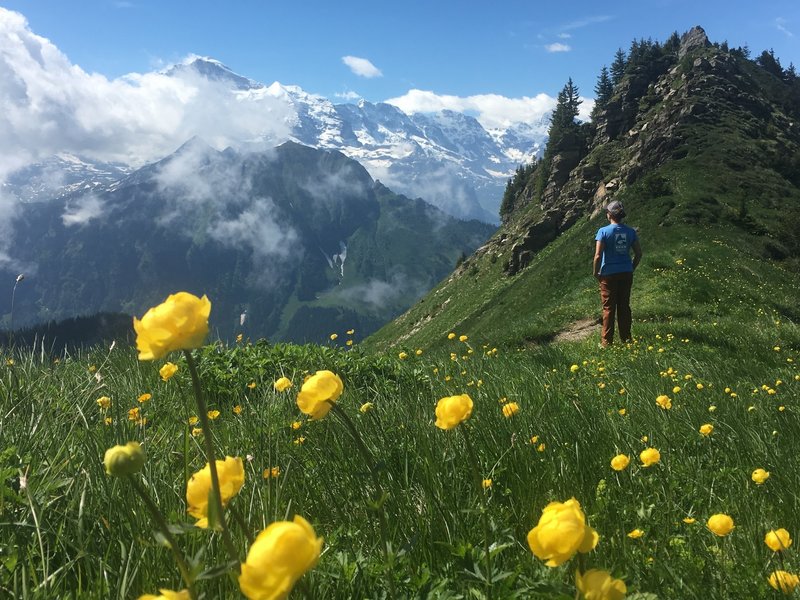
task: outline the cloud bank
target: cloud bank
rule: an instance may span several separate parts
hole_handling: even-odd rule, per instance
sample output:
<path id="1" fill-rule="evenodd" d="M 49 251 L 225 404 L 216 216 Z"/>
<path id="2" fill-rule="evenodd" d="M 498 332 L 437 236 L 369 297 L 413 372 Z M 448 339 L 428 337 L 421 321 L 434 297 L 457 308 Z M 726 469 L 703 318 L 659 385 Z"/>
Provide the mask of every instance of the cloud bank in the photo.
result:
<path id="1" fill-rule="evenodd" d="M 483 127 L 489 130 L 503 129 L 520 122 L 536 123 L 549 116 L 556 106 L 556 98 L 543 93 L 532 97 L 510 98 L 495 94 L 474 95 L 465 97 L 450 95 L 441 95 L 431 91 L 412 89 L 404 95 L 386 101 L 408 114 L 434 112 L 447 109 L 452 111 L 473 114 Z M 579 116 L 580 120 L 588 120 L 594 101 L 583 97 Z"/>
<path id="2" fill-rule="evenodd" d="M 100 74 L 86 72 L 73 63 L 49 40 L 33 33 L 23 15 L 0 7 L 0 118 L 0 178 L 23 165 L 58 152 L 69 152 L 96 159 L 138 165 L 165 156 L 193 135 L 200 135 L 218 149 L 242 140 L 286 137 L 288 133 L 287 121 L 293 113 L 285 102 L 267 95 L 258 96 L 234 91 L 225 82 L 211 81 L 189 71 L 183 71 L 171 76 L 163 73 L 130 74 L 111 80 Z"/>
<path id="3" fill-rule="evenodd" d="M 545 45 L 545 49 L 548 53 L 569 52 L 572 48 L 567 44 L 557 42 Z"/>

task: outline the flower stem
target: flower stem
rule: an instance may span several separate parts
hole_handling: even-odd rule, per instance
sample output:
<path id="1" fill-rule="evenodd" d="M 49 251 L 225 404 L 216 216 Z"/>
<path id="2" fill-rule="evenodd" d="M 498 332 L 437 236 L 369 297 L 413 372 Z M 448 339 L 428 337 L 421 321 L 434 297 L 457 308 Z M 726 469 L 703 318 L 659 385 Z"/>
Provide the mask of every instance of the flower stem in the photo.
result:
<path id="1" fill-rule="evenodd" d="M 463 435 L 472 466 L 473 476 L 481 498 L 482 518 L 484 533 L 484 546 L 486 561 L 486 596 L 488 600 L 492 600 L 492 569 L 490 539 L 490 526 L 486 493 L 482 485 L 482 479 L 480 471 L 478 459 L 473 447 L 468 433 L 466 428 L 463 424 L 460 428 Z"/>
<path id="2" fill-rule="evenodd" d="M 344 424 L 354 440 L 371 475 L 376 497 L 374 502 L 380 526 L 386 573 L 390 588 L 390 598 L 397 598 L 394 580 L 392 573 L 392 561 L 390 557 L 390 545 L 388 527 L 384 507 L 385 498 L 376 467 L 376 460 L 366 445 L 352 420 L 338 404 L 328 401 L 332 406 L 332 411 Z"/>
<path id="3" fill-rule="evenodd" d="M 192 600 L 197 600 L 197 595 L 190 571 L 185 559 L 179 549 L 176 541 L 169 530 L 168 525 L 161 512 L 144 487 L 133 475 L 128 475 L 127 477 L 134 489 L 144 502 L 156 523 L 158 529 L 166 541 L 175 559 L 182 577 L 188 589 Z"/>
<path id="4" fill-rule="evenodd" d="M 188 367 L 190 371 L 193 387 L 198 409 L 198 415 L 203 432 L 204 444 L 212 482 L 213 496 L 220 522 L 224 544 L 232 561 L 237 564 L 237 571 L 239 567 L 239 557 L 231 536 L 226 520 L 220 492 L 220 487 L 214 451 L 212 435 L 207 406 L 203 394 L 195 362 L 190 351 L 184 349 Z"/>

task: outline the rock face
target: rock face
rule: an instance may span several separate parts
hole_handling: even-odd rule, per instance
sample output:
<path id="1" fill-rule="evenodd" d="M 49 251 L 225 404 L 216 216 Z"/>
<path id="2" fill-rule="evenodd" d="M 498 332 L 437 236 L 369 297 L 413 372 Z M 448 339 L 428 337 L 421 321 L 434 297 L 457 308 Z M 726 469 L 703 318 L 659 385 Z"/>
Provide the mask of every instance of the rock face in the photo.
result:
<path id="1" fill-rule="evenodd" d="M 516 205 L 524 208 L 507 220 L 509 255 L 505 272 L 510 276 L 517 274 L 529 264 L 534 254 L 583 217 L 589 218 L 614 198 L 617 193 L 668 161 L 682 159 L 688 151 L 686 141 L 697 126 L 720 126 L 724 115 L 738 114 L 741 122 L 748 123 L 754 137 L 760 136 L 770 126 L 776 131 L 790 131 L 794 125 L 767 100 L 749 73 L 753 65 L 734 53 L 712 47 L 702 27 L 694 27 L 682 36 L 680 46 L 671 53 L 662 52 L 650 60 L 630 65 L 604 108 L 596 113 L 592 123 L 580 125 L 587 141 L 582 148 L 580 139 L 566 140 L 555 149 L 546 186 L 538 198 L 530 185 L 524 189 Z M 654 196 L 671 194 L 667 181 L 647 181 Z"/>
<path id="2" fill-rule="evenodd" d="M 678 58 L 682 59 L 689 53 L 697 49 L 705 48 L 711 45 L 703 28 L 699 26 L 695 26 L 681 36 L 681 44 L 678 53 Z"/>

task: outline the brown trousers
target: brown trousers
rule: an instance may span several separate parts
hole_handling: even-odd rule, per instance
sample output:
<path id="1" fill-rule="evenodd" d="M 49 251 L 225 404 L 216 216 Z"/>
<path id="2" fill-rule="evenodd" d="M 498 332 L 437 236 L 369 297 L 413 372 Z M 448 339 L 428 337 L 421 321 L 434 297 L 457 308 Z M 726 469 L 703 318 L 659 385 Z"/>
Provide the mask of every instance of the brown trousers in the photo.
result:
<path id="1" fill-rule="evenodd" d="M 601 301 L 603 309 L 602 346 L 610 345 L 613 341 L 614 334 L 615 316 L 618 323 L 620 337 L 623 342 L 631 341 L 631 327 L 632 321 L 630 305 L 630 299 L 633 276 L 633 272 L 624 272 L 599 277 Z"/>

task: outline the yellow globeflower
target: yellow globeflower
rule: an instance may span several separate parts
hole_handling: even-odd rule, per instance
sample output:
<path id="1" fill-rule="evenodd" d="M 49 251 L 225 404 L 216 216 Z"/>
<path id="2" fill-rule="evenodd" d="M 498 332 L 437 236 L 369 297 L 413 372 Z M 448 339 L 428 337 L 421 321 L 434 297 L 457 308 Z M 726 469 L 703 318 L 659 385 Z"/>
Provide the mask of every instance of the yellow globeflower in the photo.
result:
<path id="1" fill-rule="evenodd" d="M 515 402 L 510 402 L 502 405 L 502 412 L 505 417 L 509 418 L 518 413 L 520 409 L 518 404 Z"/>
<path id="2" fill-rule="evenodd" d="M 466 335 L 462 335 L 460 336 L 459 337 L 459 341 L 464 342 L 468 341 L 468 336 Z"/>
<path id="3" fill-rule="evenodd" d="M 166 382 L 172 377 L 173 377 L 178 370 L 178 367 L 174 364 L 170 362 L 167 362 L 160 368 L 159 373 L 162 380 Z"/>
<path id="4" fill-rule="evenodd" d="M 145 453 L 141 448 L 139 443 L 135 441 L 131 441 L 124 445 L 118 445 L 106 450 L 104 457 L 104 463 L 107 475 L 122 476 L 130 475 L 141 470 L 145 462 Z"/>
<path id="5" fill-rule="evenodd" d="M 714 428 L 715 427 L 711 424 L 703 424 L 699 429 L 699 433 L 704 436 L 708 436 L 713 432 Z"/>
<path id="6" fill-rule="evenodd" d="M 401 352 L 398 354 L 398 358 L 401 360 L 402 360 L 406 359 L 408 355 L 407 354 L 406 352 Z"/>
<path id="7" fill-rule="evenodd" d="M 448 430 L 452 429 L 471 416 L 473 408 L 473 400 L 466 394 L 452 396 L 441 398 L 438 402 L 435 410 L 436 418 L 436 426 L 444 430 Z"/>
<path id="8" fill-rule="evenodd" d="M 482 485 L 483 489 L 488 489 L 492 487 L 493 482 L 491 478 L 487 478 L 482 480 Z"/>
<path id="9" fill-rule="evenodd" d="M 630 458 L 624 454 L 617 454 L 611 461 L 611 467 L 616 471 L 621 471 L 627 468 L 630 462 Z"/>
<path id="10" fill-rule="evenodd" d="M 577 372 L 580 368 L 579 365 L 575 364 L 573 364 L 572 366 L 571 364 L 570 371 L 573 373 Z"/>
<path id="11" fill-rule="evenodd" d="M 611 576 L 609 572 L 603 570 L 591 569 L 582 575 L 576 570 L 576 586 L 586 600 L 622 600 L 627 592 L 627 588 L 624 582 L 620 579 L 616 579 Z"/>
<path id="12" fill-rule="evenodd" d="M 208 509 L 209 495 L 212 486 L 210 468 L 208 462 L 204 468 L 192 475 L 187 485 L 186 497 L 188 506 L 187 513 L 199 520 L 194 525 L 203 528 L 208 528 Z M 228 456 L 223 460 L 215 460 L 219 481 L 222 503 L 225 507 L 231 499 L 238 494 L 244 483 L 245 475 L 242 459 Z"/>
<path id="13" fill-rule="evenodd" d="M 295 516 L 293 522 L 285 521 L 274 522 L 261 532 L 249 549 L 246 562 L 241 565 L 239 584 L 242 592 L 249 600 L 283 600 L 287 598 L 297 580 L 307 571 L 317 564 L 323 543 L 323 539 L 317 537 L 311 525 L 303 517 Z"/>
<path id="14" fill-rule="evenodd" d="M 729 534 L 734 528 L 734 520 L 728 515 L 719 513 L 714 515 L 713 515 L 708 519 L 707 524 L 708 529 L 717 536 L 723 537 Z"/>
<path id="15" fill-rule="evenodd" d="M 137 399 L 139 403 L 143 403 L 147 402 L 152 399 L 152 394 L 148 393 L 142 393 Z"/>
<path id="16" fill-rule="evenodd" d="M 343 391 L 343 384 L 339 376 L 328 370 L 320 370 L 306 380 L 303 384 L 296 400 L 299 409 L 313 420 L 324 418 L 330 410 L 333 403 L 339 398 Z"/>
<path id="17" fill-rule="evenodd" d="M 671 409 L 672 405 L 671 399 L 665 395 L 661 395 L 656 398 L 656 404 L 663 409 L 667 410 Z"/>
<path id="18" fill-rule="evenodd" d="M 762 468 L 758 468 L 753 471 L 751 477 L 752 481 L 759 485 L 763 485 L 770 475 L 770 473 Z"/>
<path id="19" fill-rule="evenodd" d="M 148 310 L 140 321 L 134 317 L 133 323 L 137 336 L 136 342 L 140 360 L 152 360 L 161 358 L 173 350 L 192 349 L 201 346 L 209 330 L 208 320 L 212 304 L 205 295 L 201 298 L 186 292 L 179 292 L 169 296 L 163 303 Z"/>
<path id="20" fill-rule="evenodd" d="M 220 415 L 221 414 L 219 410 L 210 410 L 207 412 L 207 416 L 209 420 L 216 420 Z"/>
<path id="21" fill-rule="evenodd" d="M 370 411 L 374 408 L 374 404 L 371 402 L 367 402 L 363 404 L 362 404 L 359 410 L 362 414 L 364 414 Z"/>
<path id="22" fill-rule="evenodd" d="M 274 382 L 273 386 L 275 391 L 282 392 L 288 389 L 293 385 L 290 379 L 284 376 L 282 376 Z"/>
<path id="23" fill-rule="evenodd" d="M 450 332 L 447 337 L 450 340 L 452 340 L 456 338 L 456 334 L 454 332 Z"/>
<path id="24" fill-rule="evenodd" d="M 800 583 L 800 578 L 797 574 L 793 574 L 782 570 L 776 570 L 769 576 L 768 581 L 771 587 L 782 592 L 786 595 L 792 594 L 794 590 Z"/>
<path id="25" fill-rule="evenodd" d="M 550 567 L 556 567 L 567 561 L 577 552 L 585 553 L 591 551 L 598 543 L 599 537 L 596 531 L 586 524 L 585 516 L 577 499 L 573 498 L 565 502 L 552 502 L 544 508 L 537 526 L 529 531 L 527 538 L 530 549 L 536 557 L 548 561 L 544 564 Z"/>
<path id="26" fill-rule="evenodd" d="M 636 528 L 628 533 L 627 536 L 628 537 L 632 539 L 638 539 L 644 536 L 644 531 L 638 528 Z"/>
<path id="27" fill-rule="evenodd" d="M 775 552 L 778 552 L 786 549 L 791 546 L 793 541 L 790 536 L 789 532 L 786 529 L 782 528 L 775 530 L 770 530 L 765 536 L 764 541 L 767 546 Z"/>
<path id="28" fill-rule="evenodd" d="M 660 462 L 660 453 L 657 449 L 653 448 L 647 448 L 641 452 L 639 456 L 643 467 L 650 467 Z"/>
<path id="29" fill-rule="evenodd" d="M 96 402 L 100 408 L 100 409 L 105 411 L 109 409 L 111 405 L 111 401 L 110 397 L 106 396 L 102 396 L 96 400 Z"/>
<path id="30" fill-rule="evenodd" d="M 188 590 L 175 591 L 167 589 L 159 589 L 159 595 L 147 594 L 139 596 L 138 600 L 189 600 L 192 599 Z"/>

